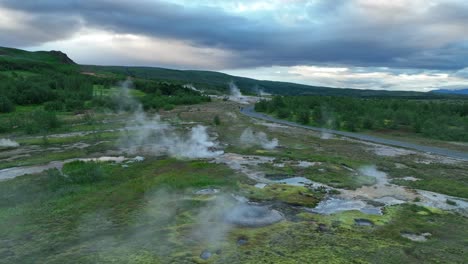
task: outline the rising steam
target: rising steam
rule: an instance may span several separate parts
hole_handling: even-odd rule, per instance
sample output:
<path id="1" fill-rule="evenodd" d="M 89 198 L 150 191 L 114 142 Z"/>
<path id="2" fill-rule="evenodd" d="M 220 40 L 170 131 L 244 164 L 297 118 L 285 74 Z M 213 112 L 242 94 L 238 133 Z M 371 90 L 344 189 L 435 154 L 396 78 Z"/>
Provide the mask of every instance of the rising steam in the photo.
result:
<path id="1" fill-rule="evenodd" d="M 174 157 L 181 158 L 211 158 L 222 154 L 223 151 L 216 150 L 217 144 L 209 137 L 206 127 L 199 125 L 194 127 L 187 133 L 182 133 L 168 123 L 161 121 L 159 115 L 150 116 L 143 111 L 141 105 L 132 98 L 128 90 L 131 85 L 131 80 L 121 83 L 124 105 L 133 105 L 134 112 L 132 118 L 129 120 L 125 135 L 120 138 L 120 145 L 132 153 L 143 152 L 154 155 L 168 154 Z"/>
<path id="2" fill-rule="evenodd" d="M 232 97 L 240 99 L 241 97 L 242 99 L 242 94 L 240 90 L 235 84 L 232 80 L 229 84 L 230 94 Z"/>
<path id="3" fill-rule="evenodd" d="M 12 140 L 8 139 L 0 139 L 0 148 L 15 148 L 19 146 L 19 143 L 16 142 Z"/>
<path id="4" fill-rule="evenodd" d="M 240 137 L 240 141 L 242 145 L 247 147 L 252 146 L 260 146 L 265 149 L 272 149 L 276 148 L 279 144 L 277 139 L 275 138 L 270 141 L 267 136 L 264 132 L 255 132 L 249 127 L 243 131 L 243 132 Z"/>

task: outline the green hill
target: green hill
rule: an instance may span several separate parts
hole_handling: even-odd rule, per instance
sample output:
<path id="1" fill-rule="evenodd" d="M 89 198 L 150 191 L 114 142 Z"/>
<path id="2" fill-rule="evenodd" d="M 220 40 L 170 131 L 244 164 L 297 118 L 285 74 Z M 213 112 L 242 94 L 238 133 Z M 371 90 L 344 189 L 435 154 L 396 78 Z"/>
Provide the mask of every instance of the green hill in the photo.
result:
<path id="1" fill-rule="evenodd" d="M 0 56 L 3 60 L 32 61 L 50 63 L 77 64 L 69 58 L 66 54 L 59 51 L 41 51 L 31 52 L 14 48 L 0 47 Z"/>
<path id="2" fill-rule="evenodd" d="M 100 66 L 90 65 L 78 65 L 64 53 L 57 51 L 41 51 L 31 52 L 12 48 L 0 47 L 0 75 L 15 72 L 21 75 L 41 74 L 46 75 L 58 72 L 72 75 L 84 73 L 91 77 L 105 79 L 101 82 L 116 82 L 130 76 L 143 80 L 149 80 L 159 82 L 168 82 L 174 84 L 190 84 L 209 93 L 218 94 L 224 94 L 228 92 L 228 82 L 234 81 L 244 94 L 254 94 L 261 90 L 268 93 L 282 95 L 316 95 L 339 96 L 368 97 L 393 97 L 419 99 L 453 98 L 453 95 L 407 91 L 362 90 L 358 89 L 338 88 L 305 85 L 293 83 L 259 80 L 235 76 L 213 71 L 183 70 L 168 69 L 155 67 Z"/>
<path id="3" fill-rule="evenodd" d="M 200 89 L 211 91 L 226 92 L 228 88 L 227 84 L 233 80 L 243 93 L 254 93 L 260 89 L 268 93 L 283 95 L 318 95 L 341 96 L 370 97 L 392 97 L 415 98 L 440 98 L 445 96 L 428 93 L 408 91 L 361 90 L 355 89 L 335 88 L 305 85 L 293 83 L 272 81 L 258 80 L 230 75 L 218 72 L 208 71 L 184 70 L 178 70 L 153 67 L 136 67 L 114 66 L 100 66 L 86 65 L 82 67 L 83 71 L 104 74 L 116 74 L 124 76 L 133 76 L 139 78 L 156 80 L 177 82 L 181 84 L 185 84 L 190 83 Z"/>

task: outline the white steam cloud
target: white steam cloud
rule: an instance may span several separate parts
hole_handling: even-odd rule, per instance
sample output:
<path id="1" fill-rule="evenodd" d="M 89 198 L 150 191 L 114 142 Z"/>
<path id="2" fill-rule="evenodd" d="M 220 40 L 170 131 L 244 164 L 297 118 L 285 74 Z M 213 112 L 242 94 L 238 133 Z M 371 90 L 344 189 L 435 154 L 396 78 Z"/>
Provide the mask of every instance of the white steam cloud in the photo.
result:
<path id="1" fill-rule="evenodd" d="M 249 96 L 243 96 L 240 90 L 235 84 L 235 83 L 231 81 L 229 84 L 229 88 L 230 92 L 229 100 L 232 101 L 242 104 L 249 104 Z"/>
<path id="2" fill-rule="evenodd" d="M 192 90 L 195 91 L 202 93 L 204 92 L 198 89 L 192 84 L 186 84 L 182 86 L 185 88 L 187 88 Z"/>
<path id="3" fill-rule="evenodd" d="M 0 139 L 0 148 L 14 148 L 19 147 L 19 143 L 18 143 L 15 141 L 8 139 L 2 139 L 4 138 Z"/>
<path id="4" fill-rule="evenodd" d="M 279 144 L 277 139 L 275 138 L 271 140 L 268 139 L 267 135 L 263 132 L 255 132 L 249 127 L 243 131 L 243 132 L 240 137 L 240 141 L 243 146 L 260 146 L 265 149 L 272 149 L 276 148 Z"/>
<path id="5" fill-rule="evenodd" d="M 231 81 L 229 84 L 230 94 L 232 97 L 240 99 L 241 97 L 242 99 L 242 94 L 240 90 L 235 84 L 235 83 Z"/>
<path id="6" fill-rule="evenodd" d="M 159 115 L 150 116 L 143 111 L 141 105 L 136 102 L 129 94 L 128 89 L 132 82 L 128 80 L 121 84 L 123 94 L 128 96 L 127 102 L 124 102 L 125 105 L 130 104 L 136 105 L 134 113 L 132 117 L 129 121 L 126 130 L 127 133 L 120 138 L 120 142 L 122 147 L 128 150 L 132 153 L 143 152 L 155 155 L 168 154 L 174 157 L 181 158 L 212 158 L 223 154 L 224 151 L 216 150 L 217 146 L 216 142 L 209 137 L 206 127 L 199 125 L 194 127 L 187 133 L 182 133 L 168 123 L 161 121 Z"/>

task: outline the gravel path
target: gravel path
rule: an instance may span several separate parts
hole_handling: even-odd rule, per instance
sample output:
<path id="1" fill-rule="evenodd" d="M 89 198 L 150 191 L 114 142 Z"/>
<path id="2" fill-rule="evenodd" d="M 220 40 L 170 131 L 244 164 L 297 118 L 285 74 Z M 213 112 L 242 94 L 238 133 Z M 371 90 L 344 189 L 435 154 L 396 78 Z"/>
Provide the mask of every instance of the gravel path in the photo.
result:
<path id="1" fill-rule="evenodd" d="M 320 132 L 334 134 L 366 141 L 382 144 L 412 149 L 433 154 L 440 155 L 463 160 L 468 160 L 468 153 L 442 148 L 429 146 L 425 146 L 401 141 L 388 139 L 357 133 L 340 131 L 323 128 L 308 126 L 288 121 L 275 118 L 261 113 L 255 112 L 254 106 L 246 106 L 241 109 L 241 113 L 247 116 L 268 121 L 286 125 L 291 126 L 307 129 Z"/>

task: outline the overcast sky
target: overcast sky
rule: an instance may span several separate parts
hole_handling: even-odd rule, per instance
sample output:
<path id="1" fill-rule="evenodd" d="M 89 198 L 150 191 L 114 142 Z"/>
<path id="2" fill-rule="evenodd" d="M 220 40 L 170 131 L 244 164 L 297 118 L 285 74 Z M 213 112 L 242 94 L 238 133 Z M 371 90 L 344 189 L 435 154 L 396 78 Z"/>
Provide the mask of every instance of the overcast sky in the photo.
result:
<path id="1" fill-rule="evenodd" d="M 464 0 L 226 0 L 56 0 L 0 0 L 0 45 L 35 50 L 62 50 L 78 63 L 105 65 L 140 65 L 166 67 L 182 69 L 206 69 L 255 78 L 295 82 L 316 85 L 370 89 L 405 90 L 425 91 L 438 88 L 468 88 L 468 1 Z"/>

